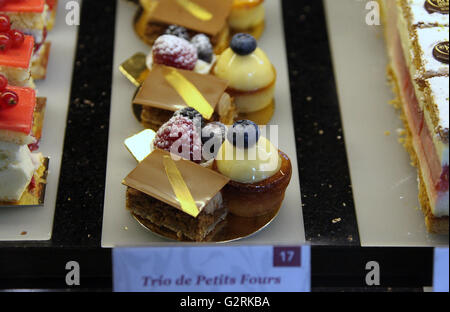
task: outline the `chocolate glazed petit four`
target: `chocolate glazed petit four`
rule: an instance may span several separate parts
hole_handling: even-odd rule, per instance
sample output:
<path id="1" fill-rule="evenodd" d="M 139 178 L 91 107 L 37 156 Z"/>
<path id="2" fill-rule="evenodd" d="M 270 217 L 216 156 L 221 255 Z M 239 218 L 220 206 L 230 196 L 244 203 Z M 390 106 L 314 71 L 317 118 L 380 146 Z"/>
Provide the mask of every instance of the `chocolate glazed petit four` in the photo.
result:
<path id="1" fill-rule="evenodd" d="M 124 179 L 123 184 L 127 186 L 126 199 L 127 209 L 142 223 L 153 231 L 179 240 L 202 241 L 208 241 L 215 231 L 220 230 L 220 225 L 226 218 L 228 210 L 224 204 L 221 190 L 228 183 L 229 179 L 209 169 L 203 167 L 193 162 L 183 159 L 176 161 L 172 160 L 172 155 L 166 151 L 156 149 L 146 158 Z"/>
<path id="2" fill-rule="evenodd" d="M 199 92 L 205 101 L 203 109 L 212 113 L 209 119 L 213 121 L 220 121 L 225 124 L 232 124 L 236 115 L 236 109 L 229 95 L 225 93 L 228 84 L 225 80 L 209 75 L 202 75 L 189 70 L 176 69 L 157 64 L 154 64 L 146 79 L 142 85 L 133 101 L 134 104 L 143 106 L 140 116 L 142 124 L 147 128 L 155 130 L 159 129 L 163 124 L 169 120 L 175 111 L 188 107 L 188 103 L 195 99 L 191 95 L 192 88 L 195 88 L 195 93 Z M 171 75 L 175 73 L 178 79 L 185 79 L 184 84 L 187 80 L 189 86 L 188 97 L 183 97 L 182 91 L 176 89 L 167 79 L 167 75 Z M 196 106 L 201 102 L 195 101 Z"/>
<path id="3" fill-rule="evenodd" d="M 222 0 L 218 1 L 202 0 L 140 0 L 141 7 L 135 20 L 135 31 L 143 41 L 152 46 L 157 38 L 164 34 L 173 34 L 184 37 L 187 40 L 198 34 L 204 34 L 209 37 L 215 53 L 218 54 L 225 50 L 229 43 L 230 32 L 227 20 L 230 14 L 233 0 Z M 176 25 L 182 27 L 174 32 L 171 25 Z"/>

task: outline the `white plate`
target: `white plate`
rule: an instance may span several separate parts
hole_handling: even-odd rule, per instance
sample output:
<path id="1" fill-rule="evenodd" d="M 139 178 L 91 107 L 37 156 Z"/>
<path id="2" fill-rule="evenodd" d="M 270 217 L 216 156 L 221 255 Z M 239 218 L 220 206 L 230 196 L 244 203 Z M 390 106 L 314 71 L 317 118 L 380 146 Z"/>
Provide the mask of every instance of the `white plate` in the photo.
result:
<path id="1" fill-rule="evenodd" d="M 122 179 L 132 170 L 136 167 L 136 163 L 126 149 L 123 143 L 126 138 L 142 130 L 142 126 L 137 122 L 131 110 L 131 99 L 136 90 L 134 86 L 119 72 L 119 65 L 136 52 L 148 52 L 149 48 L 137 38 L 132 27 L 132 23 L 136 10 L 136 6 L 124 0 L 119 0 L 117 10 L 115 52 L 109 139 L 109 143 L 102 238 L 102 247 L 168 244 L 169 240 L 164 240 L 142 228 L 125 209 L 125 188 L 121 183 Z M 237 242 L 237 244 L 297 244 L 305 242 L 299 181 L 296 157 L 294 130 L 292 116 L 287 61 L 285 48 L 281 6 L 280 1 L 274 0 L 266 0 L 266 30 L 259 42 L 260 46 L 265 50 L 277 69 L 278 73 L 277 87 L 275 97 L 277 105 L 275 115 L 271 123 L 279 126 L 280 140 L 280 149 L 290 156 L 293 167 L 293 173 L 292 180 L 286 192 L 286 198 L 278 216 L 266 229 L 251 237 Z"/>
<path id="2" fill-rule="evenodd" d="M 448 235 L 441 236 L 427 234 L 424 222 L 424 216 L 419 208 L 418 197 L 417 172 L 415 168 L 411 167 L 408 153 L 398 142 L 397 129 L 402 128 L 397 112 L 387 103 L 394 98 L 386 78 L 386 67 L 388 63 L 382 31 L 382 26 L 370 26 L 366 24 L 366 14 L 370 12 L 364 8 L 368 1 L 348 0 L 327 0 L 325 3 L 336 78 L 347 146 L 361 243 L 364 246 L 425 246 L 448 245 Z M 389 136 L 385 135 L 386 130 L 390 132 Z"/>
<path id="3" fill-rule="evenodd" d="M 55 26 L 48 36 L 48 40 L 52 43 L 48 67 L 47 78 L 36 83 L 38 90 L 38 96 L 47 97 L 47 101 L 42 138 L 39 151 L 50 158 L 45 200 L 44 206 L 34 207 L 26 207 L 0 208 L 0 241 L 48 240 L 51 238 L 61 162 L 71 87 L 72 75 L 78 27 L 74 26 L 68 26 L 65 21 L 65 1 L 59 1 L 57 16 Z"/>

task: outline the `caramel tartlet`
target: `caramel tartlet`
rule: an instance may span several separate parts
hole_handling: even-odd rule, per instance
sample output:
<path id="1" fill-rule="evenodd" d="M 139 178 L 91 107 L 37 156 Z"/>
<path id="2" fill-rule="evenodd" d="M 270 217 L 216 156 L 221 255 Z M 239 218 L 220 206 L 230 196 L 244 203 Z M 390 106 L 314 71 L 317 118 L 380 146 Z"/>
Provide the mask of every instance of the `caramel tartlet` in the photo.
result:
<path id="1" fill-rule="evenodd" d="M 234 181 L 230 181 L 223 190 L 223 195 L 225 199 L 227 207 L 232 214 L 244 217 L 255 217 L 267 214 L 280 208 L 285 196 L 285 191 L 290 182 L 292 174 L 292 169 L 290 160 L 287 155 L 279 150 L 279 156 L 282 161 L 281 167 L 277 173 L 269 178 L 256 183 L 242 183 Z"/>
<path id="2" fill-rule="evenodd" d="M 232 214 L 243 217 L 256 217 L 275 212 L 279 209 L 284 198 L 286 188 L 289 184 L 292 174 L 292 168 L 291 163 L 287 155 L 275 148 L 269 140 L 256 134 L 256 140 L 252 141 L 251 128 L 257 129 L 257 125 L 247 120 L 236 122 L 228 132 L 227 138 L 220 148 L 213 167 L 217 171 L 231 180 L 223 190 L 225 203 Z M 240 138 L 244 145 L 239 147 Z"/>
<path id="3" fill-rule="evenodd" d="M 134 99 L 132 103 L 143 107 L 140 115 L 140 119 L 144 127 L 156 130 L 171 118 L 174 112 L 180 109 L 187 107 L 187 104 L 174 88 L 165 80 L 165 72 L 169 69 L 166 66 L 155 64 Z M 236 115 L 236 109 L 229 95 L 225 93 L 227 82 L 214 76 L 198 74 L 192 71 L 176 70 L 192 83 L 214 109 L 211 121 L 220 121 L 225 124 L 232 124 Z"/>

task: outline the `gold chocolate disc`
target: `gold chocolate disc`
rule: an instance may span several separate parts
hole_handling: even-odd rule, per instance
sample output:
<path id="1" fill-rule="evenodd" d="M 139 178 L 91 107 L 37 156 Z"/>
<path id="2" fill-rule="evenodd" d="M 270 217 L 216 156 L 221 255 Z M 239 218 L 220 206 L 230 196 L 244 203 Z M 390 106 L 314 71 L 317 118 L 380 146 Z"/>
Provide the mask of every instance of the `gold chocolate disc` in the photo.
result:
<path id="1" fill-rule="evenodd" d="M 435 58 L 437 60 L 445 64 L 449 64 L 449 43 L 448 41 L 446 42 L 442 42 L 438 44 L 434 47 L 433 54 L 433 55 Z"/>

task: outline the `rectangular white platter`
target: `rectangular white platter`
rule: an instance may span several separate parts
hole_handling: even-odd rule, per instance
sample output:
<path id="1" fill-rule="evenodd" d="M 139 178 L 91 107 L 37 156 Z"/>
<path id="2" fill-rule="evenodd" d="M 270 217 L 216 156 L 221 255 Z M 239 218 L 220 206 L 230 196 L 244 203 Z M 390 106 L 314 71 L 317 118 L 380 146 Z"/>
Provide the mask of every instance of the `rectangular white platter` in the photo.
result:
<path id="1" fill-rule="evenodd" d="M 49 168 L 45 198 L 44 206 L 20 208 L 22 207 L 0 208 L 0 241 L 37 241 L 50 240 L 52 233 L 53 223 L 61 162 L 62 157 L 67 115 L 70 97 L 73 67 L 76 47 L 78 27 L 66 25 L 66 13 L 65 6 L 68 0 L 59 0 L 57 16 L 53 30 L 49 32 L 47 40 L 51 42 L 51 46 L 47 76 L 45 80 L 36 82 L 39 96 L 47 98 L 43 131 L 39 151 L 45 156 L 50 158 Z"/>
<path id="2" fill-rule="evenodd" d="M 126 149 L 124 145 L 124 140 L 143 129 L 133 115 L 131 108 L 131 101 L 136 89 L 119 71 L 119 65 L 124 61 L 137 52 L 148 53 L 149 47 L 142 43 L 135 34 L 131 24 L 136 12 L 136 6 L 124 0 L 119 0 L 117 10 L 114 64 L 107 170 L 102 237 L 102 247 L 129 246 L 137 246 L 171 244 L 169 240 L 162 239 L 141 227 L 125 209 L 125 188 L 121 183 L 122 179 L 136 167 L 136 162 Z M 278 73 L 277 85 L 275 99 L 277 104 L 276 111 L 271 124 L 279 126 L 280 141 L 279 148 L 291 157 L 293 168 L 292 180 L 286 192 L 286 197 L 280 212 L 276 219 L 266 228 L 255 235 L 237 242 L 235 244 L 300 244 L 305 242 L 303 219 L 301 208 L 300 186 L 296 156 L 294 130 L 291 109 L 291 103 L 287 62 L 282 17 L 281 2 L 276 0 L 266 0 L 266 30 L 259 42 L 260 47 L 266 52 L 276 68 Z"/>
<path id="3" fill-rule="evenodd" d="M 386 67 L 388 63 L 383 36 L 383 30 L 381 25 L 368 26 L 366 22 L 366 16 L 370 11 L 366 9 L 367 0 L 325 0 L 326 10 L 331 47 L 342 115 L 356 208 L 361 244 L 365 246 L 433 246 L 448 245 L 448 235 L 432 235 L 427 233 L 418 200 L 417 171 L 411 166 L 408 153 L 398 142 L 397 130 L 403 127 L 394 108 L 388 104 L 394 97 L 386 78 Z"/>

